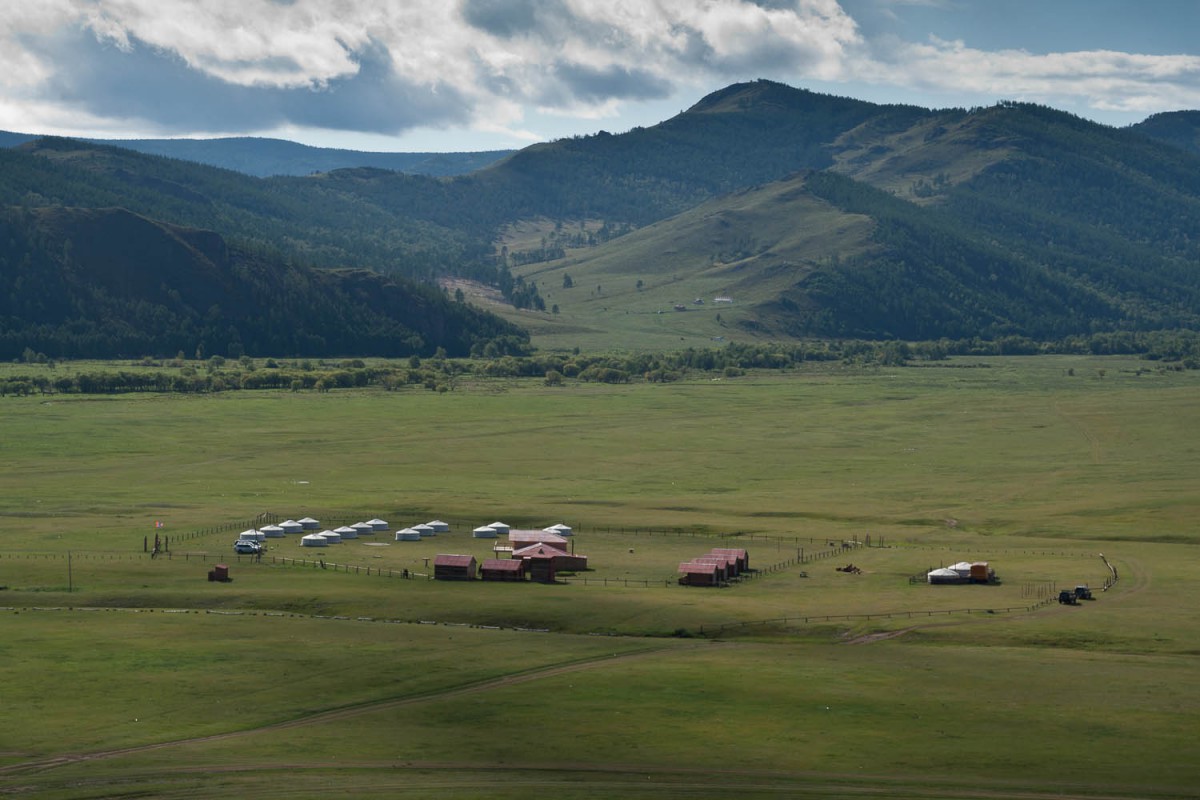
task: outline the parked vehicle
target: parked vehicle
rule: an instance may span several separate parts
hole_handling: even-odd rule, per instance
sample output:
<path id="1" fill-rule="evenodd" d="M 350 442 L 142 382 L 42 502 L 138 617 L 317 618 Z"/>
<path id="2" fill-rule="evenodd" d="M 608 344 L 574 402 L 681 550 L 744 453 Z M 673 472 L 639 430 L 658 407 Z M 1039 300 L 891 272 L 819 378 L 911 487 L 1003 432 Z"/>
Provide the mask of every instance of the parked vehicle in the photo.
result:
<path id="1" fill-rule="evenodd" d="M 1069 604 L 1074 605 L 1078 604 L 1078 600 L 1075 594 L 1072 590 L 1065 589 L 1060 591 L 1058 601 L 1061 604 Z"/>
<path id="2" fill-rule="evenodd" d="M 234 549 L 237 554 L 257 554 L 262 552 L 262 545 L 255 541 L 240 539 L 234 542 Z"/>
<path id="3" fill-rule="evenodd" d="M 1074 589 L 1074 595 L 1079 600 L 1093 600 L 1094 598 L 1093 593 L 1087 585 L 1077 585 Z"/>

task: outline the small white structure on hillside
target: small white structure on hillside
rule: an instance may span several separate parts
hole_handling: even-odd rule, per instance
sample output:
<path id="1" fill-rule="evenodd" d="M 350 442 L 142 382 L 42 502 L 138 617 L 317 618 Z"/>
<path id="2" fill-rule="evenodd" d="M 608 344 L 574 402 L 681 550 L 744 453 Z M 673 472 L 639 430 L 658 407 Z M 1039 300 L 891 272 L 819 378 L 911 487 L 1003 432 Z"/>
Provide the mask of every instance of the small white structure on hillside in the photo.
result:
<path id="1" fill-rule="evenodd" d="M 238 539 L 241 541 L 249 541 L 260 542 L 265 540 L 266 536 L 261 531 L 250 529 L 240 533 Z"/>
<path id="2" fill-rule="evenodd" d="M 301 539 L 301 547 L 324 547 L 329 544 L 328 540 L 322 535 L 318 533 L 305 534 Z"/>
<path id="3" fill-rule="evenodd" d="M 258 529 L 267 538 L 283 538 L 286 532 L 282 527 L 275 525 L 268 525 Z"/>
<path id="4" fill-rule="evenodd" d="M 395 537 L 395 541 L 420 541 L 421 537 L 420 532 L 412 528 L 405 528 L 396 532 Z"/>
<path id="5" fill-rule="evenodd" d="M 499 534 L 508 534 L 511 530 L 509 525 L 500 521 L 496 521 L 487 526 L 492 528 Z"/>
<path id="6" fill-rule="evenodd" d="M 375 532 L 387 532 L 389 528 L 388 522 L 379 518 L 375 518 L 367 521 L 367 524 L 371 525 Z"/>
<path id="7" fill-rule="evenodd" d="M 306 517 L 299 520 L 299 522 L 304 530 L 319 530 L 320 526 L 319 521 L 310 517 Z"/>
<path id="8" fill-rule="evenodd" d="M 554 533 L 564 537 L 568 537 L 573 535 L 573 531 L 571 527 L 561 523 L 559 523 L 543 529 L 544 531 Z"/>
<path id="9" fill-rule="evenodd" d="M 473 538 L 483 538 L 492 539 L 497 538 L 497 533 L 496 529 L 490 526 L 481 526 L 473 530 Z"/>
<path id="10" fill-rule="evenodd" d="M 328 544 L 334 544 L 341 543 L 342 539 L 339 533 L 331 530 L 327 530 L 317 534 L 325 539 Z"/>
<path id="11" fill-rule="evenodd" d="M 438 520 L 434 520 L 427 523 L 426 524 L 432 528 L 438 533 L 448 533 L 450 530 L 450 525 L 444 521 Z"/>
<path id="12" fill-rule="evenodd" d="M 304 529 L 302 523 L 290 519 L 278 524 L 279 526 L 286 534 L 294 534 L 302 532 Z"/>
<path id="13" fill-rule="evenodd" d="M 355 528 L 348 526 L 342 526 L 333 530 L 344 540 L 347 539 L 354 539 L 358 538 L 358 532 Z"/>
<path id="14" fill-rule="evenodd" d="M 375 530 L 374 526 L 367 522 L 359 522 L 350 526 L 357 532 L 359 536 L 369 536 L 374 534 Z"/>
<path id="15" fill-rule="evenodd" d="M 420 524 L 411 526 L 414 531 L 415 530 L 423 537 L 435 536 L 437 532 L 433 527 L 426 524 Z"/>

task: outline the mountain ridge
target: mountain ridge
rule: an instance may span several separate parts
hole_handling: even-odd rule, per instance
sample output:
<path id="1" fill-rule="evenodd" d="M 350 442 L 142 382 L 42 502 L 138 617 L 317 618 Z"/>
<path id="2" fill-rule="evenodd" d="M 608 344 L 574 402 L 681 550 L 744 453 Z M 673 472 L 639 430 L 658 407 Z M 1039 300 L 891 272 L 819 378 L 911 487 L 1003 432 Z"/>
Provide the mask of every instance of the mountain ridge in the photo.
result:
<path id="1" fill-rule="evenodd" d="M 223 137 L 207 139 L 180 138 L 172 139 L 113 139 L 82 137 L 71 137 L 81 141 L 104 145 L 231 170 L 255 177 L 300 176 L 346 168 L 371 167 L 410 174 L 434 176 L 450 176 L 473 172 L 510 155 L 514 150 L 501 150 L 458 152 L 405 152 L 363 151 L 307 145 L 288 140 L 268 137 Z M 0 147 L 13 147 L 44 137 L 40 135 L 0 131 Z"/>
<path id="2" fill-rule="evenodd" d="M 316 270 L 279 261 L 271 253 L 228 244 L 218 233 L 155 221 L 121 208 L 51 208 L 0 210 L 0 358 L 16 358 L 29 349 L 53 358 L 171 356 L 179 352 L 229 355 L 366 356 L 432 355 L 438 350 L 461 357 L 498 340 L 505 351 L 521 351 L 527 338 L 520 330 L 480 310 L 448 298 L 435 288 L 400 282 L 367 270 Z"/>
<path id="3" fill-rule="evenodd" d="M 536 144 L 468 175 L 437 178 L 359 167 L 308 176 L 265 179 L 68 140 L 40 139 L 0 153 L 0 202 L 16 205 L 124 206 L 170 224 L 213 229 L 230 241 L 277 249 L 283 260 L 326 268 L 366 268 L 428 282 L 447 276 L 495 283 L 514 304 L 559 310 L 560 317 L 508 315 L 542 327 L 567 326 L 589 307 L 619 309 L 615 286 L 631 315 L 693 304 L 718 274 L 733 275 L 750 294 L 718 320 L 716 313 L 654 321 L 662 333 L 685 323 L 692 335 L 929 337 L 1062 336 L 1094 331 L 1200 326 L 1200 156 L 1134 129 L 1116 129 L 1035 104 L 1003 102 L 985 108 L 934 110 L 833 97 L 764 80 L 725 87 L 656 126 Z M 503 238 L 515 222 L 544 220 L 543 239 L 523 246 Z M 595 287 L 587 303 L 555 284 L 569 266 Z M 675 297 L 648 279 L 668 263 L 672 286 L 681 289 L 695 276 L 696 294 Z M 786 229 L 824 226 L 855 232 L 855 236 L 790 236 Z M 729 224 L 722 230 L 695 224 L 699 207 Z M 612 325 L 612 314 L 590 318 L 586 327 Z M 806 194 L 806 202 L 785 202 L 788 192 Z M 613 236 L 639 226 L 646 235 Z M 732 208 L 747 197 L 754 212 Z M 802 175 L 802 184 L 778 187 Z"/>

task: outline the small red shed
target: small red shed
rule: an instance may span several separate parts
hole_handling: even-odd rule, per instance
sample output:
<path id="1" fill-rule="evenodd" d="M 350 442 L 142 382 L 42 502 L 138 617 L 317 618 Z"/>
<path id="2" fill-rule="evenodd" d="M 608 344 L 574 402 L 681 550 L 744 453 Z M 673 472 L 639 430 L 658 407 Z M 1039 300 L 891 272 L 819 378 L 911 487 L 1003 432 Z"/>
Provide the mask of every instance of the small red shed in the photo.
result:
<path id="1" fill-rule="evenodd" d="M 440 554 L 435 557 L 434 564 L 434 578 L 440 580 L 473 580 L 476 576 L 477 562 L 473 555 Z"/>
<path id="2" fill-rule="evenodd" d="M 680 585 L 699 586 L 717 586 L 721 584 L 718 575 L 718 565 L 714 563 L 704 563 L 691 561 L 679 564 L 679 581 Z"/>
<path id="3" fill-rule="evenodd" d="M 504 559 L 485 559 L 480 568 L 481 577 L 485 581 L 525 581 L 525 564 L 524 560 Z"/>
<path id="4" fill-rule="evenodd" d="M 719 554 L 732 554 L 738 559 L 738 572 L 739 574 L 748 570 L 749 568 L 748 551 L 740 548 L 714 548 L 711 552 Z"/>
<path id="5" fill-rule="evenodd" d="M 556 559 L 553 555 L 543 554 L 533 554 L 522 557 L 526 572 L 533 581 L 552 583 L 556 581 Z"/>
<path id="6" fill-rule="evenodd" d="M 691 559 L 696 563 L 711 564 L 715 566 L 717 570 L 718 580 L 725 581 L 732 577 L 728 570 L 729 565 L 725 556 L 707 554 Z"/>
<path id="7" fill-rule="evenodd" d="M 724 559 L 726 566 L 726 573 L 729 578 L 737 577 L 741 572 L 739 560 L 734 554 L 724 553 L 713 551 L 706 555 L 712 557 Z"/>

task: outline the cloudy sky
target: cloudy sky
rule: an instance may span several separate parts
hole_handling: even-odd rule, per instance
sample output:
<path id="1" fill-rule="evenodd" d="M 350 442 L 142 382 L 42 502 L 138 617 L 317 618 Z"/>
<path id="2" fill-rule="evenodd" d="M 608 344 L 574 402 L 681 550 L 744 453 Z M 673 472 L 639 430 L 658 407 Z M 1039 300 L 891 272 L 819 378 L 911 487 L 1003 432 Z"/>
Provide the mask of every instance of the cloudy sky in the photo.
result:
<path id="1" fill-rule="evenodd" d="M 253 135 L 281 137 L 316 145 L 394 151 L 478 150 L 517 147 L 542 140 L 656 123 L 685 109 L 706 93 L 738 81 L 767 78 L 810 89 L 877 102 L 903 102 L 929 107 L 990 105 L 1000 99 L 1042 102 L 1113 126 L 1136 122 L 1155 112 L 1200 107 L 1200 3 L 1195 0 L 0 0 L 0 130 L 110 138 Z"/>

